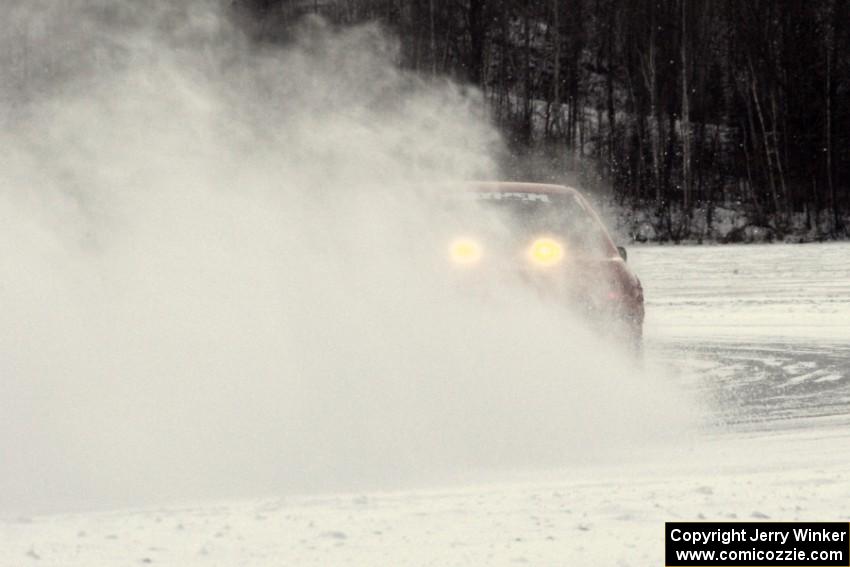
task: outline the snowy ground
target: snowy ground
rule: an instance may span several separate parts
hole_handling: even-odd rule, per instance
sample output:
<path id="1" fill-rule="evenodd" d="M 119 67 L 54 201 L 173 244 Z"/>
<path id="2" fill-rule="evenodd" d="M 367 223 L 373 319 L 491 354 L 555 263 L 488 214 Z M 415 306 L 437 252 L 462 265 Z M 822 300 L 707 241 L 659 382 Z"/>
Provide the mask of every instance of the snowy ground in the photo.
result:
<path id="1" fill-rule="evenodd" d="M 816 245 L 699 246 L 635 249 L 633 263 L 645 282 L 647 301 L 647 335 L 657 357 L 683 370 L 682 375 L 694 377 L 697 388 L 703 389 L 718 419 L 739 423 L 769 422 L 768 428 L 776 429 L 778 420 L 794 422 L 810 416 L 846 416 L 850 408 L 850 245 L 843 243 Z"/>
<path id="2" fill-rule="evenodd" d="M 611 462 L 416 491 L 291 497 L 105 512 L 9 518 L 0 522 L 0 565 L 100 566 L 105 565 L 589 565 L 663 565 L 663 521 L 746 519 L 850 521 L 850 333 L 850 244 L 707 247 L 644 247 L 631 249 L 631 261 L 644 281 L 647 297 L 647 365 L 665 370 L 706 405 L 706 424 L 692 440 Z"/>

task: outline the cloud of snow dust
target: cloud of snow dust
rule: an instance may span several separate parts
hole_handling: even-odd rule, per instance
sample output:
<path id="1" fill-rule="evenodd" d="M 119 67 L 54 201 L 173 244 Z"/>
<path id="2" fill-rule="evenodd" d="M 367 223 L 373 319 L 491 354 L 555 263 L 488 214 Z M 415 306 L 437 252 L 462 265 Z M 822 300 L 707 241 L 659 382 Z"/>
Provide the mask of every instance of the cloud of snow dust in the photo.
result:
<path id="1" fill-rule="evenodd" d="M 553 305 L 509 284 L 489 299 L 459 288 L 446 277 L 445 243 L 432 213 L 435 189 L 450 181 L 497 176 L 492 157 L 500 146 L 479 94 L 440 80 L 426 81 L 398 68 L 398 43 L 373 24 L 339 30 L 308 18 L 284 47 L 252 44 L 217 3 L 208 2 L 2 0 L 0 129 L 0 399 L 0 510 L 39 510 L 304 491 L 396 486 L 461 476 L 471 471 L 570 465 L 662 436 L 683 422 L 680 400 L 664 382 L 641 372 Z"/>

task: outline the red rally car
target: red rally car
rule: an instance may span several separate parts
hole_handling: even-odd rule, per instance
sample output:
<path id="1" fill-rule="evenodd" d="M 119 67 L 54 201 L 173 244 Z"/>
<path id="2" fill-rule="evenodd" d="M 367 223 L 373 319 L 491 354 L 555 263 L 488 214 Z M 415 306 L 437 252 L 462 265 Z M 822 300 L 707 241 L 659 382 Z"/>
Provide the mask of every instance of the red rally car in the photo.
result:
<path id="1" fill-rule="evenodd" d="M 641 283 L 626 262 L 626 250 L 615 245 L 596 212 L 578 190 L 567 186 L 531 183 L 497 182 L 477 182 L 464 185 L 446 196 L 447 209 L 450 213 L 448 255 L 460 277 L 490 280 L 488 276 L 509 272 L 537 290 L 544 296 L 586 317 L 590 324 L 604 333 L 622 338 L 635 347 L 640 347 L 644 315 L 644 301 Z"/>

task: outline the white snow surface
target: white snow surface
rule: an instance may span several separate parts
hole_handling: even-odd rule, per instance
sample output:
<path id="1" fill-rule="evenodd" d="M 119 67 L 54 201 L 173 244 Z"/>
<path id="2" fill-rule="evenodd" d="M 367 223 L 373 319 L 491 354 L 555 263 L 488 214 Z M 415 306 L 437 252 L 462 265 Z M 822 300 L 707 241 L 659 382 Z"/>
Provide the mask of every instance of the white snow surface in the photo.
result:
<path id="1" fill-rule="evenodd" d="M 631 250 L 633 258 L 631 262 L 644 282 L 647 305 L 647 333 L 651 336 L 703 337 L 710 336 L 749 340 L 752 336 L 803 338 L 848 341 L 850 337 L 850 248 L 847 243 L 785 244 L 768 245 L 636 247 Z"/>
<path id="2" fill-rule="evenodd" d="M 850 520 L 850 257 L 849 244 L 748 246 L 634 247 L 629 259 L 643 280 L 647 299 L 646 368 L 667 372 L 704 404 L 708 418 L 702 428 L 679 443 L 646 449 L 615 462 L 588 463 L 554 470 L 476 477 L 441 486 L 400 491 L 269 497 L 243 501 L 177 503 L 149 508 L 23 517 L 7 516 L 0 520 L 0 566 L 54 566 L 171 565 L 175 566 L 298 565 L 663 565 L 663 522 L 677 520 Z"/>

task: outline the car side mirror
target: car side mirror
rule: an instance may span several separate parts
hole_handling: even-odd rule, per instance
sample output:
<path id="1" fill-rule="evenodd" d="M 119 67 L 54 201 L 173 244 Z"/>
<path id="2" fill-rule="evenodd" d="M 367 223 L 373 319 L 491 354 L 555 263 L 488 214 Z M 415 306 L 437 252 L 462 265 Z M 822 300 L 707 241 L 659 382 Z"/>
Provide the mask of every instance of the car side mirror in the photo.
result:
<path id="1" fill-rule="evenodd" d="M 617 250 L 621 258 L 625 261 L 627 261 L 627 252 L 625 248 L 621 246 L 617 246 Z"/>

